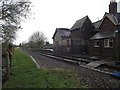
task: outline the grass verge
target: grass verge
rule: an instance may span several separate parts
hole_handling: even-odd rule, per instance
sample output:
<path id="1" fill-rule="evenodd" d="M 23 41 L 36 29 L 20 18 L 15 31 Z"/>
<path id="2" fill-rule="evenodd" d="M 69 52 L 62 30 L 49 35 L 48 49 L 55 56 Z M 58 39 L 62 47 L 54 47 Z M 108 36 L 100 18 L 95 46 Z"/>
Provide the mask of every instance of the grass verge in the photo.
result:
<path id="1" fill-rule="evenodd" d="M 58 68 L 59 69 L 50 70 L 43 68 L 38 69 L 34 62 L 33 62 L 29 56 L 25 54 L 22 50 L 18 49 L 15 49 L 13 58 L 11 70 L 12 70 L 11 75 L 9 80 L 4 84 L 3 89 L 6 88 L 80 88 L 82 87 L 86 88 L 88 86 L 80 86 L 78 75 L 77 75 L 71 71 L 66 70 Z"/>

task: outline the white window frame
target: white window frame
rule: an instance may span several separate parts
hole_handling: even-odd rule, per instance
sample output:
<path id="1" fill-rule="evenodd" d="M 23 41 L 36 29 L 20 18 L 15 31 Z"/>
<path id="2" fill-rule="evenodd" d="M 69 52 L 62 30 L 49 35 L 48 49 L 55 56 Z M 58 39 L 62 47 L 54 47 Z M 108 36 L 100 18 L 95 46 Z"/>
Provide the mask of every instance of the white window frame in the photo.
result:
<path id="1" fill-rule="evenodd" d="M 104 47 L 107 48 L 109 47 L 109 39 L 104 39 Z"/>
<path id="2" fill-rule="evenodd" d="M 109 45 L 110 47 L 114 47 L 114 40 L 113 39 L 109 39 Z M 112 46 L 110 46 L 110 42 L 112 42 Z M 110 41 L 110 40 L 112 40 Z"/>
<path id="3" fill-rule="evenodd" d="M 104 39 L 104 48 L 110 48 L 114 47 L 114 43 L 113 39 Z M 111 42 L 113 43 L 111 47 L 110 45 L 110 41 Z"/>
<path id="4" fill-rule="evenodd" d="M 99 40 L 94 40 L 94 47 L 99 47 L 99 42 L 100 44 Z"/>

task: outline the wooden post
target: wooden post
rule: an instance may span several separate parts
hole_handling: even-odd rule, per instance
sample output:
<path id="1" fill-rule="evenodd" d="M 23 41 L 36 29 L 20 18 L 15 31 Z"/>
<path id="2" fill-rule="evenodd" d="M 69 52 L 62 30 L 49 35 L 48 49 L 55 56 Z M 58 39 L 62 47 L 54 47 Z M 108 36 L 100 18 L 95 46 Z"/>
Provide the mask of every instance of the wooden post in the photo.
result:
<path id="1" fill-rule="evenodd" d="M 2 85 L 9 79 L 10 73 L 10 66 L 9 55 L 7 51 L 5 54 L 4 52 L 4 57 L 2 59 L 3 61 L 2 62 L 4 66 L 4 68 L 2 69 L 6 70 L 6 72 L 2 79 Z"/>
<path id="2" fill-rule="evenodd" d="M 10 64 L 9 53 L 6 53 L 6 59 L 5 57 L 6 67 L 6 80 L 8 80 L 10 75 Z"/>

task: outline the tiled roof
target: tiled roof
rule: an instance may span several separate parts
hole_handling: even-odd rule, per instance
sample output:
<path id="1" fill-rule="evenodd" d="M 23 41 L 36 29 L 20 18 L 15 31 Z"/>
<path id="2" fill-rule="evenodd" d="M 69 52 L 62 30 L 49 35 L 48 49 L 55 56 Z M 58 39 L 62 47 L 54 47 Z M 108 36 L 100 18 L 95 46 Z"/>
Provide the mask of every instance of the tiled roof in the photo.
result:
<path id="1" fill-rule="evenodd" d="M 56 28 L 56 30 L 53 36 L 53 39 L 55 37 L 56 33 L 60 33 L 58 34 L 62 37 L 69 37 L 70 35 L 70 30 L 66 28 Z"/>
<path id="2" fill-rule="evenodd" d="M 85 21 L 88 17 L 89 16 L 86 16 L 81 19 L 76 21 L 74 25 L 72 26 L 71 30 L 74 30 L 82 27 Z"/>
<path id="3" fill-rule="evenodd" d="M 103 18 L 99 23 L 99 21 L 94 23 L 93 23 L 96 28 L 99 28 L 101 25 L 103 21 L 106 17 L 110 19 L 108 20 L 110 20 L 114 23 L 112 24 L 119 25 L 120 25 L 120 13 L 114 14 L 106 13 Z M 99 31 L 99 33 L 98 33 L 91 38 L 92 39 L 99 39 L 108 38 L 115 37 L 115 30 L 111 31 L 110 30 L 107 30 L 103 31 Z"/>
<path id="4" fill-rule="evenodd" d="M 98 28 L 99 25 L 102 20 L 100 20 L 95 22 L 92 24 L 96 27 L 94 28 Z"/>
<path id="5" fill-rule="evenodd" d="M 62 37 L 69 37 L 70 36 L 70 32 L 69 29 L 57 29 L 57 31 L 60 35 Z"/>
<path id="6" fill-rule="evenodd" d="M 100 32 L 93 36 L 91 39 L 99 39 L 108 38 L 115 37 L 115 31 L 114 30 L 112 31 L 108 30 L 106 31 Z"/>
<path id="7" fill-rule="evenodd" d="M 120 13 L 116 13 L 118 14 L 115 14 L 115 16 L 117 20 L 117 21 L 119 24 L 120 26 Z"/>
<path id="8" fill-rule="evenodd" d="M 98 27 L 100 27 L 100 26 L 105 18 L 106 17 L 107 17 L 116 25 L 120 25 L 120 13 L 113 14 L 107 13 L 106 13 L 103 18 Z"/>
<path id="9" fill-rule="evenodd" d="M 115 25 L 118 24 L 118 21 L 115 15 L 111 14 L 108 14 L 106 15 Z"/>

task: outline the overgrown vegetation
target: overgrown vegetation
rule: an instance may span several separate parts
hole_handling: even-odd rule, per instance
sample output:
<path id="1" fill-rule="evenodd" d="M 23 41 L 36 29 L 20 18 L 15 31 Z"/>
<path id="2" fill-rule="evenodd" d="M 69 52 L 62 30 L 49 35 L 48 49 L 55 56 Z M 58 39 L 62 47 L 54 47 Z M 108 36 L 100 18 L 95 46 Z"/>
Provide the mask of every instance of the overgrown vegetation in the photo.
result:
<path id="1" fill-rule="evenodd" d="M 14 55 L 12 63 L 12 70 L 11 75 L 9 80 L 4 84 L 3 89 L 6 88 L 73 88 L 88 87 L 86 86 L 80 86 L 78 75 L 74 73 L 71 71 L 66 70 L 59 68 L 57 68 L 53 70 L 49 70 L 45 68 L 42 68 L 38 69 L 35 64 L 28 55 L 27 55 L 22 51 L 19 49 L 15 49 Z"/>

